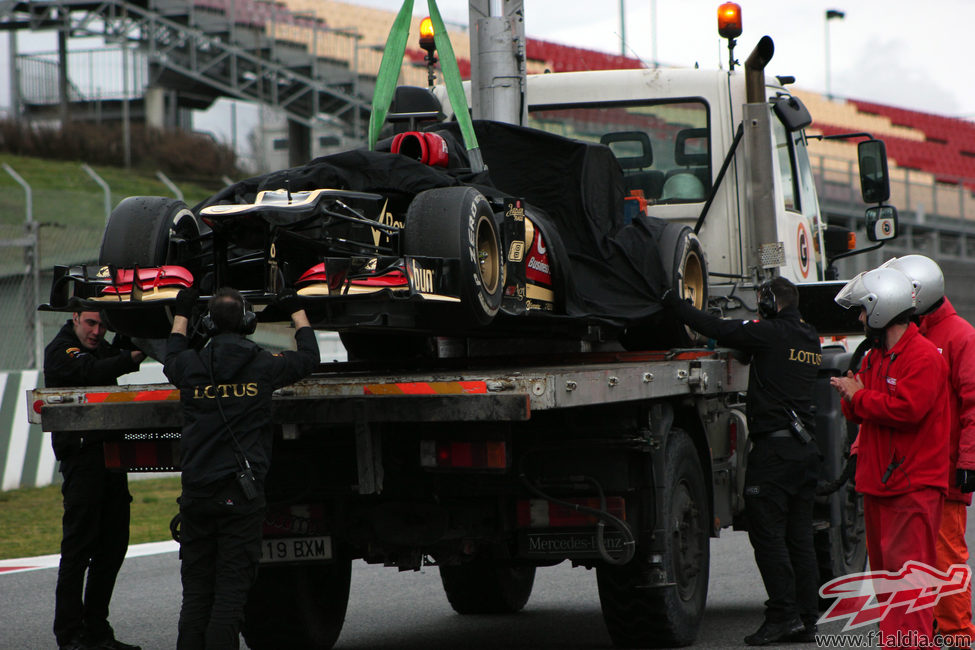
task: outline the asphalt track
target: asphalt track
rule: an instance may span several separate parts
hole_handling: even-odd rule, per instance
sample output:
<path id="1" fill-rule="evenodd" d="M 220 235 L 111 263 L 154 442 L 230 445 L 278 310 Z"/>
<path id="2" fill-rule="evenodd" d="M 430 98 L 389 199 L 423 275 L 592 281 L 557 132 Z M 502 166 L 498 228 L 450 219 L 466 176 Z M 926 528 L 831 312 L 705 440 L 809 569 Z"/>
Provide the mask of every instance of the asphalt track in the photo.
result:
<path id="1" fill-rule="evenodd" d="M 336 648 L 355 650 L 375 649 L 408 650 L 586 649 L 613 648 L 601 616 L 594 572 L 572 567 L 567 563 L 539 570 L 531 599 L 523 612 L 510 616 L 458 616 L 448 605 L 435 567 L 416 572 L 403 572 L 358 561 L 354 565 L 350 600 L 345 626 Z M 112 604 L 111 620 L 120 639 L 141 644 L 145 650 L 173 650 L 180 599 L 179 564 L 174 542 L 132 546 L 119 577 Z M 741 639 L 760 625 L 765 595 L 745 533 L 725 531 L 711 543 L 711 574 L 707 609 L 696 648 L 718 649 L 745 647 Z M 57 555 L 0 562 L 0 650 L 30 650 L 55 647 L 51 631 Z M 821 626 L 821 632 L 839 632 L 841 623 Z M 975 543 L 969 510 L 969 546 Z M 789 645 L 793 648 L 811 648 L 815 645 Z"/>

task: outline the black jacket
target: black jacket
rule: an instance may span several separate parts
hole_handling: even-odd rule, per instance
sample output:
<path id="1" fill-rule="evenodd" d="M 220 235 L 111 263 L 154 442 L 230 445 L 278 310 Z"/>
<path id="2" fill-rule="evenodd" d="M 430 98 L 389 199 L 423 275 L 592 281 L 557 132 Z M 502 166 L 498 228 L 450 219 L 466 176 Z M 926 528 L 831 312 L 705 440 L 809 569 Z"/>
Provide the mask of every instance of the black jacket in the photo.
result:
<path id="1" fill-rule="evenodd" d="M 785 308 L 772 319 L 743 321 L 719 318 L 696 309 L 684 301 L 676 307 L 681 319 L 695 330 L 714 339 L 721 345 L 745 350 L 752 355 L 746 404 L 750 433 L 754 435 L 789 428 L 791 418 L 789 409 L 796 411 L 811 433 L 814 429 L 812 402 L 818 372 L 822 359 L 819 337 L 814 327 L 802 320 L 799 311 L 794 307 Z"/>
<path id="2" fill-rule="evenodd" d="M 122 350 L 103 341 L 94 351 L 85 348 L 74 333 L 73 322 L 69 319 L 45 349 L 44 366 L 44 381 L 46 387 L 75 387 L 117 385 L 117 377 L 136 371 L 140 364 L 133 361 L 129 350 Z M 52 432 L 52 444 L 56 458 L 62 460 L 93 444 L 98 444 L 118 434 L 95 430 L 90 431 Z"/>
<path id="3" fill-rule="evenodd" d="M 224 415 L 257 479 L 262 486 L 269 467 L 272 441 L 271 400 L 273 391 L 301 379 L 312 372 L 320 360 L 316 335 L 311 327 L 296 330 L 297 350 L 272 354 L 239 334 L 219 333 L 201 350 L 189 349 L 186 336 L 174 333 L 168 340 L 164 371 L 168 379 L 179 389 L 184 418 L 181 440 L 181 462 L 183 494 L 189 496 L 207 496 L 217 484 L 230 478 L 238 469 L 236 447 L 224 421 Z M 223 417 L 218 406 L 218 399 L 223 411 Z"/>

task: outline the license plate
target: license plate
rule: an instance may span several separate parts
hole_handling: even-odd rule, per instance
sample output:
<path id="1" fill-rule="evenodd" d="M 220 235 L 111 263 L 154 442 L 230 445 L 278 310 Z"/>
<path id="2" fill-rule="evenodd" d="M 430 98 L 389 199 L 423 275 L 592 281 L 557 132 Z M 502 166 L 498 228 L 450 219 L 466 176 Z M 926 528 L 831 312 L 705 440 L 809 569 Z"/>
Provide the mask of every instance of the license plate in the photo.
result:
<path id="1" fill-rule="evenodd" d="M 278 538 L 264 539 L 262 545 L 261 563 L 288 562 L 297 562 L 328 559 L 332 559 L 332 545 L 330 536 L 313 537 Z"/>

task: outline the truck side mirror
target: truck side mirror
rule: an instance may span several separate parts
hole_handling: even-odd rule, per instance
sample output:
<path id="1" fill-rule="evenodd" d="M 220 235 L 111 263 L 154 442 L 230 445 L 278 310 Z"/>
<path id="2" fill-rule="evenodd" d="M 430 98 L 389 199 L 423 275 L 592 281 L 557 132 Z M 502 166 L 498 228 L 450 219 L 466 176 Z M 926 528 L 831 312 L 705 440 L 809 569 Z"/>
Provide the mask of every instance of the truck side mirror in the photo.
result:
<path id="1" fill-rule="evenodd" d="M 802 101 L 796 97 L 780 95 L 772 100 L 772 104 L 773 110 L 783 124 L 790 133 L 798 131 L 808 126 L 812 123 L 812 117 Z"/>
<path id="2" fill-rule="evenodd" d="M 866 231 L 868 239 L 873 242 L 884 241 L 897 237 L 897 221 L 898 215 L 895 207 L 888 205 L 868 207 L 865 216 Z"/>
<path id="3" fill-rule="evenodd" d="M 858 158 L 862 199 L 866 203 L 882 203 L 889 199 L 890 194 L 889 177 L 885 144 L 882 140 L 872 139 L 858 143 Z"/>

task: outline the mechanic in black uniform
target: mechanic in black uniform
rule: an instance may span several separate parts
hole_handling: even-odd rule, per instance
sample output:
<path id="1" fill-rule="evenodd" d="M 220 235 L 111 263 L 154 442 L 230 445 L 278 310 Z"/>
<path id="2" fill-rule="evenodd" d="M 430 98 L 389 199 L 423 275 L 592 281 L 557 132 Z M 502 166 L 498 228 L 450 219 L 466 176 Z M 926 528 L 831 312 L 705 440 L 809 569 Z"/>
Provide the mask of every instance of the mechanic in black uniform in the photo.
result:
<path id="1" fill-rule="evenodd" d="M 108 622 L 109 605 L 116 580 L 128 547 L 131 497 L 128 491 L 126 473 L 106 470 L 102 443 L 112 435 L 101 431 L 52 432 L 52 445 L 62 473 L 63 507 L 61 555 L 57 581 L 53 629 L 59 648 L 74 650 L 94 648 L 138 650 L 138 646 L 122 643 L 114 638 L 114 632 Z M 118 377 L 137 370 L 145 355 L 120 336 L 112 346 L 103 341 L 107 330 L 102 314 L 96 311 L 76 311 L 45 349 L 44 376 L 45 387 L 74 387 L 116 385 Z"/>
<path id="2" fill-rule="evenodd" d="M 759 290 L 759 313 L 763 320 L 721 319 L 697 309 L 667 291 L 663 300 L 685 324 L 723 345 L 744 350 L 751 355 L 746 407 L 751 442 L 745 484 L 745 504 L 751 544 L 768 595 L 764 622 L 758 630 L 744 639 L 747 645 L 764 645 L 784 640 L 814 642 L 818 609 L 818 570 L 813 541 L 812 512 L 820 460 L 819 448 L 812 436 L 814 428 L 812 400 L 821 357 L 820 341 L 815 328 L 803 321 L 798 310 L 798 292 L 793 282 L 778 276 L 762 284 Z"/>
<path id="3" fill-rule="evenodd" d="M 180 650 L 203 648 L 210 650 L 239 647 L 239 632 L 247 595 L 255 577 L 259 558 L 265 505 L 264 482 L 270 462 L 272 442 L 271 409 L 272 391 L 309 375 L 320 362 L 317 338 L 294 291 L 283 291 L 275 301 L 275 307 L 292 316 L 298 350 L 272 354 L 245 338 L 254 331 L 255 317 L 238 291 L 224 287 L 211 296 L 204 322 L 215 334 L 202 350 L 190 349 L 187 337 L 188 319 L 200 294 L 189 288 L 178 293 L 164 367 L 165 376 L 180 389 L 184 423 L 181 436 L 182 494 L 180 500 L 181 529 L 180 535 L 183 596 L 177 645 Z"/>

